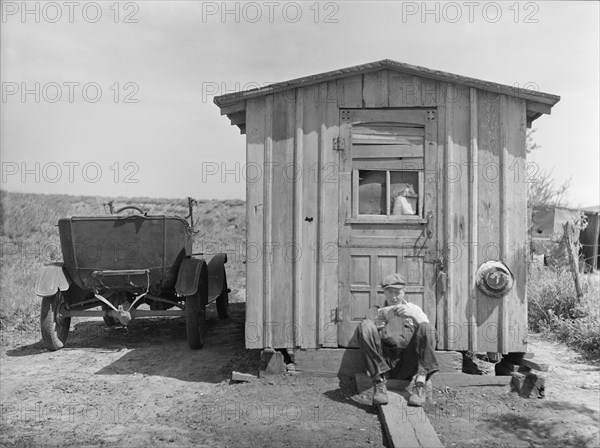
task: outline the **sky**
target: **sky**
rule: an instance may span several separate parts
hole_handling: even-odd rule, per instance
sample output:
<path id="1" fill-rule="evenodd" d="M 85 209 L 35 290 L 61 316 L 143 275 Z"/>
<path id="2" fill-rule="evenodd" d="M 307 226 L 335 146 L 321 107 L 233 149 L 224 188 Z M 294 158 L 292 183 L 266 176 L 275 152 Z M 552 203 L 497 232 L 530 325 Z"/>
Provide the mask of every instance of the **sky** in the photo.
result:
<path id="1" fill-rule="evenodd" d="M 214 96 L 374 61 L 388 59 L 513 86 L 529 88 L 562 96 L 550 115 L 543 115 L 533 123 L 535 141 L 540 147 L 528 159 L 541 172 L 550 170 L 557 186 L 571 178 L 569 200 L 572 206 L 600 205 L 599 112 L 600 3 L 596 2 L 288 2 L 184 2 L 172 1 L 26 2 L 1 0 L 2 18 L 0 25 L 0 74 L 2 86 L 0 129 L 1 188 L 10 191 L 107 196 L 192 197 L 210 199 L 245 198 L 245 139 L 213 103 Z"/>

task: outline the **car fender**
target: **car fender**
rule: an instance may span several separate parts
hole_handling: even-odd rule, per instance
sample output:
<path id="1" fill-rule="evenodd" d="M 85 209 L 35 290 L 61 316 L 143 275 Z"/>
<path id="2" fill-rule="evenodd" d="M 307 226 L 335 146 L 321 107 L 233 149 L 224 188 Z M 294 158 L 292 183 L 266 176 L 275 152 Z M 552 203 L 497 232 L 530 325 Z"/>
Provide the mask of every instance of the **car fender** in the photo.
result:
<path id="1" fill-rule="evenodd" d="M 207 268 L 205 260 L 196 258 L 185 258 L 181 264 L 178 273 L 175 288 L 178 295 L 185 296 L 189 296 L 193 295 L 197 292 L 198 286 L 201 281 L 205 283 L 207 282 Z"/>
<path id="2" fill-rule="evenodd" d="M 217 253 L 208 261 L 208 290 L 209 302 L 216 300 L 223 292 L 227 287 L 225 265 L 227 262 L 227 254 L 223 253 Z"/>
<path id="3" fill-rule="evenodd" d="M 64 291 L 68 290 L 72 282 L 65 270 L 63 263 L 52 263 L 43 267 L 42 271 L 37 280 L 35 287 L 35 294 L 41 297 L 47 297 L 55 295 L 59 290 Z"/>

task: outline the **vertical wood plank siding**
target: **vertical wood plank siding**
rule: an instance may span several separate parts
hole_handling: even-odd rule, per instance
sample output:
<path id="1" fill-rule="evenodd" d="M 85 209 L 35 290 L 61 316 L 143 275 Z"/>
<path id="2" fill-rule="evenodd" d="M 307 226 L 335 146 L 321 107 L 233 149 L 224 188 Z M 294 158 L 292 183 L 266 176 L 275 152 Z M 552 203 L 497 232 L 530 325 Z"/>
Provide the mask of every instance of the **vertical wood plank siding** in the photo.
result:
<path id="1" fill-rule="evenodd" d="M 476 288 L 475 276 L 477 269 L 477 252 L 474 244 L 478 239 L 478 179 L 478 134 L 477 105 L 477 90 L 470 87 L 470 123 L 469 128 L 470 136 L 469 161 L 468 173 L 469 179 L 469 232 L 468 263 L 469 289 L 471 300 L 469 300 L 469 350 L 474 351 L 477 349 L 477 301 L 472 299 Z"/>
<path id="2" fill-rule="evenodd" d="M 246 166 L 247 178 L 246 201 L 246 310 L 245 339 L 247 348 L 261 348 L 265 347 L 263 339 L 263 305 L 264 301 L 263 278 L 263 235 L 264 221 L 263 217 L 264 201 L 264 161 L 265 145 L 266 97 L 248 101 L 246 111 Z"/>
<path id="3" fill-rule="evenodd" d="M 271 339 L 274 347 L 294 348 L 293 301 L 293 235 L 293 187 L 294 181 L 293 174 L 295 127 L 295 91 L 291 90 L 275 94 L 273 102 L 272 134 L 273 138 L 271 158 L 272 164 L 270 168 L 271 176 L 271 204 L 270 211 L 272 223 L 270 245 L 267 249 L 271 270 L 270 280 L 271 284 L 271 324 L 266 324 L 271 330 Z"/>
<path id="4" fill-rule="evenodd" d="M 262 250 L 263 270 L 263 288 L 264 292 L 263 311 L 263 333 L 264 343 L 266 347 L 273 347 L 272 328 L 273 323 L 272 318 L 272 309 L 273 305 L 272 298 L 271 282 L 273 261 L 271 254 L 271 248 L 273 223 L 272 218 L 273 167 L 272 163 L 273 157 L 273 95 L 268 95 L 266 99 L 265 114 L 266 118 L 265 123 L 265 147 L 263 169 L 264 176 L 263 197 L 264 222 L 263 231 L 263 246 Z"/>
<path id="5" fill-rule="evenodd" d="M 338 283 L 338 223 L 340 218 L 340 183 L 349 179 L 339 171 L 340 160 L 348 152 L 333 150 L 334 139 L 339 136 L 339 110 L 345 108 L 425 107 L 436 109 L 437 145 L 428 145 L 424 178 L 428 188 L 438 188 L 437 204 L 432 205 L 440 255 L 446 258 L 447 289 L 441 284 L 433 263 L 427 263 L 425 269 L 438 290 L 426 299 L 428 309 L 437 310 L 438 349 L 500 352 L 523 351 L 527 317 L 526 288 L 526 211 L 525 156 L 526 100 L 385 70 L 381 70 L 290 90 L 249 101 L 246 108 L 247 160 L 249 173 L 261 166 L 261 179 L 249 178 L 247 189 L 247 305 L 246 346 L 250 348 L 337 347 L 337 324 L 331 320 L 337 306 L 340 287 Z M 515 275 L 515 286 L 504 299 L 495 299 L 482 294 L 475 286 L 475 272 L 482 263 L 492 259 L 502 259 Z M 256 260 L 257 248 L 261 258 Z"/>
<path id="6" fill-rule="evenodd" d="M 527 278 L 527 258 L 526 254 L 527 240 L 527 183 L 525 178 L 526 150 L 526 107 L 524 99 L 505 97 L 507 101 L 506 130 L 506 145 L 507 151 L 505 156 L 506 168 L 506 229 L 507 257 L 505 261 L 515 277 L 515 283 L 507 298 L 505 315 L 506 321 L 502 328 L 505 334 L 503 352 L 517 352 L 526 350 L 526 346 L 527 304 L 526 290 Z"/>
<path id="7" fill-rule="evenodd" d="M 337 347 L 337 325 L 331 318 L 338 304 L 338 200 L 339 170 L 340 164 L 338 152 L 333 149 L 333 140 L 339 136 L 339 110 L 337 106 L 337 82 L 329 82 L 321 86 L 321 94 L 325 102 L 323 118 L 320 131 L 321 135 L 321 155 L 322 161 L 320 173 L 321 182 L 317 185 L 320 189 L 320 249 L 321 257 L 319 281 L 319 288 L 322 292 L 321 301 L 319 344 L 325 347 Z"/>
<path id="8" fill-rule="evenodd" d="M 470 138 L 470 96 L 468 88 L 461 86 L 449 86 L 446 96 L 446 126 L 448 138 L 448 163 L 445 167 L 445 171 L 447 202 L 447 220 L 448 224 L 446 236 L 446 258 L 448 274 L 448 348 L 454 350 L 468 348 L 468 321 L 469 302 L 471 297 L 468 258 L 469 236 L 469 207 L 468 194 L 469 188 L 468 169 Z"/>

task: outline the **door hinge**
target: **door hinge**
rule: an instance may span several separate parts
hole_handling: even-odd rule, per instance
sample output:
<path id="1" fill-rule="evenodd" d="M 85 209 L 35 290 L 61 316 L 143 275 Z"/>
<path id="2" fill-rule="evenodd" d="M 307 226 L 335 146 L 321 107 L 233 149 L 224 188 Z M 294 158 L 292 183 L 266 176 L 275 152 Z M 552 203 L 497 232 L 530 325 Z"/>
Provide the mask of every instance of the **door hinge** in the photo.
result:
<path id="1" fill-rule="evenodd" d="M 330 313 L 330 321 L 335 323 L 342 322 L 342 310 L 338 307 L 339 308 L 332 309 Z"/>
<path id="2" fill-rule="evenodd" d="M 341 151 L 345 150 L 345 139 L 343 138 L 338 137 L 333 139 L 333 149 L 337 151 Z"/>

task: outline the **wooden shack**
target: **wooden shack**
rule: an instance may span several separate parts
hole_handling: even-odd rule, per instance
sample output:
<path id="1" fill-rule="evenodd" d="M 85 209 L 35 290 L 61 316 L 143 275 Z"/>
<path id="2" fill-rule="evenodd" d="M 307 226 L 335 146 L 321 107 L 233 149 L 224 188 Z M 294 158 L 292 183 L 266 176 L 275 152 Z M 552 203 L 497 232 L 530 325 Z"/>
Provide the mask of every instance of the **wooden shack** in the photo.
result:
<path id="1" fill-rule="evenodd" d="M 582 246 L 582 253 L 586 271 L 591 272 L 597 271 L 600 264 L 600 206 L 596 206 L 583 209 L 587 219 L 587 226 L 580 235 L 580 242 Z"/>
<path id="2" fill-rule="evenodd" d="M 383 305 L 383 292 L 378 284 L 385 275 L 399 271 L 407 279 L 407 298 L 423 307 L 438 332 L 438 350 L 468 350 L 505 353 L 525 351 L 527 334 L 526 270 L 527 214 L 526 128 L 559 101 L 559 96 L 507 86 L 388 60 L 384 60 L 216 97 L 214 101 L 246 137 L 247 229 L 246 347 L 302 349 L 357 346 L 355 330 L 372 305 Z M 503 298 L 488 297 L 475 286 L 476 269 L 488 260 L 502 260 L 514 275 L 514 286 Z"/>

